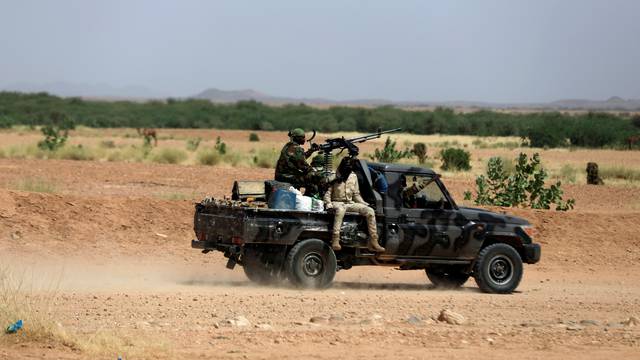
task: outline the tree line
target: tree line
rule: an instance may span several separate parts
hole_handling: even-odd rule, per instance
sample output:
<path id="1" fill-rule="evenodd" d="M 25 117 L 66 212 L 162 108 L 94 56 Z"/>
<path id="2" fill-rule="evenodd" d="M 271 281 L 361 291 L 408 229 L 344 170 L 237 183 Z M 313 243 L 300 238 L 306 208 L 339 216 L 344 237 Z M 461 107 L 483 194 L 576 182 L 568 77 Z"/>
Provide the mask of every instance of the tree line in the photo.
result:
<path id="1" fill-rule="evenodd" d="M 219 104 L 204 100 L 193 99 L 137 102 L 133 101 L 102 101 L 59 97 L 44 93 L 29 94 L 12 92 L 0 92 L 0 127 L 19 125 L 35 126 L 49 124 L 53 113 L 63 114 L 75 124 L 93 127 L 211 128 L 255 130 L 286 130 L 299 127 L 309 130 L 313 127 L 322 132 L 356 131 L 361 132 L 373 132 L 379 129 L 402 127 L 405 131 L 417 134 L 433 134 L 491 136 L 517 136 L 528 140 L 531 146 L 540 147 L 576 146 L 581 147 L 608 147 L 623 146 L 628 137 L 640 132 L 639 119 L 608 113 L 594 112 L 575 114 L 556 112 L 510 113 L 483 110 L 461 113 L 448 108 L 415 111 L 386 106 L 371 108 L 337 106 L 321 109 L 301 104 L 270 106 L 254 101 L 242 101 L 230 104 Z"/>

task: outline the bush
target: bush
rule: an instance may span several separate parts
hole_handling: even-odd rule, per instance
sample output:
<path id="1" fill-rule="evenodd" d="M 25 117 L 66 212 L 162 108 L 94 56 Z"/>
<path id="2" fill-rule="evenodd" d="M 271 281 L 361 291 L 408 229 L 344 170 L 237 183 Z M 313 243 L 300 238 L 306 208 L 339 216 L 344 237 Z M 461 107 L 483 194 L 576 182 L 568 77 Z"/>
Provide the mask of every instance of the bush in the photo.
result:
<path id="1" fill-rule="evenodd" d="M 197 158 L 198 163 L 202 165 L 206 165 L 211 166 L 219 164 L 221 160 L 221 156 L 218 150 L 210 148 L 208 149 L 203 149 L 198 153 Z"/>
<path id="2" fill-rule="evenodd" d="M 186 143 L 186 147 L 189 151 L 193 152 L 197 150 L 202 140 L 200 137 L 196 138 L 188 139 Z"/>
<path id="3" fill-rule="evenodd" d="M 257 133 L 253 133 L 253 132 L 249 134 L 249 141 L 252 142 L 259 142 L 260 140 L 260 139 Z"/>
<path id="4" fill-rule="evenodd" d="M 2 149 L 0 149 L 0 159 L 6 158 L 6 155 L 4 150 Z"/>
<path id="5" fill-rule="evenodd" d="M 178 164 L 186 160 L 188 157 L 187 153 L 179 149 L 168 148 L 164 148 L 153 154 L 151 159 L 153 162 L 167 164 Z"/>
<path id="6" fill-rule="evenodd" d="M 427 157 L 427 147 L 425 143 L 419 142 L 413 145 L 412 153 L 418 158 L 419 164 L 424 164 Z"/>
<path id="7" fill-rule="evenodd" d="M 401 159 L 405 158 L 409 158 L 413 156 L 413 153 L 407 148 L 401 151 L 396 150 L 396 141 L 391 139 L 390 137 L 387 137 L 384 146 L 382 150 L 376 148 L 372 158 L 378 162 L 387 163 L 393 163 Z"/>
<path id="8" fill-rule="evenodd" d="M 64 145 L 68 137 L 68 131 L 74 128 L 74 124 L 65 114 L 57 112 L 51 112 L 48 123 L 41 128 L 41 131 L 44 136 L 44 139 L 38 143 L 38 147 L 43 150 L 55 151 Z"/>
<path id="9" fill-rule="evenodd" d="M 442 162 L 442 169 L 446 171 L 467 171 L 471 169 L 470 162 L 470 153 L 462 149 L 454 148 L 449 148 L 441 150 L 440 155 Z"/>
<path id="10" fill-rule="evenodd" d="M 218 136 L 216 140 L 215 148 L 218 152 L 221 156 L 222 155 L 226 154 L 227 150 L 227 148 L 226 144 L 222 141 L 220 137 Z"/>
<path id="11" fill-rule="evenodd" d="M 640 114 L 636 114 L 638 115 L 633 116 L 631 120 L 632 125 L 637 128 L 640 128 Z"/>
<path id="12" fill-rule="evenodd" d="M 551 204 L 556 204 L 556 210 L 566 211 L 573 208 L 575 202 L 572 198 L 565 202 L 562 198 L 561 181 L 545 189 L 545 181 L 548 176 L 547 172 L 541 166 L 539 154 L 535 154 L 529 159 L 526 154 L 521 153 L 517 160 L 514 173 L 509 176 L 505 171 L 502 159 L 498 157 L 492 157 L 489 161 L 486 175 L 481 175 L 476 178 L 476 194 L 475 203 L 479 205 L 488 205 L 514 207 L 523 206 L 538 209 L 549 209 Z M 473 194 L 468 190 L 465 194 L 465 200 L 470 200 Z"/>

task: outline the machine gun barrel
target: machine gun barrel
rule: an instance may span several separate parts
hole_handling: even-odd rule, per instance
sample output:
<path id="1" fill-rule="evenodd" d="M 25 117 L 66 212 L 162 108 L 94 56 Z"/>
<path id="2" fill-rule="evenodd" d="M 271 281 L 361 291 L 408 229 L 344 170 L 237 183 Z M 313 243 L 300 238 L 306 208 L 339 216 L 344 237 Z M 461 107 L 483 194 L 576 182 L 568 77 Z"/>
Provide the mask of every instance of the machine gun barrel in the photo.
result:
<path id="1" fill-rule="evenodd" d="M 380 138 L 382 134 L 385 134 L 400 131 L 403 129 L 401 128 L 394 128 L 396 129 L 386 130 L 384 131 L 378 130 L 378 132 L 362 136 L 349 139 L 345 140 L 348 141 L 352 143 L 358 143 L 373 139 Z"/>
<path id="2" fill-rule="evenodd" d="M 383 134 L 394 132 L 402 130 L 401 128 L 396 128 L 394 129 L 384 131 L 378 130 L 378 132 L 357 137 L 346 139 L 344 137 L 327 139 L 324 143 L 317 146 L 317 149 L 325 153 L 329 153 L 335 149 L 348 149 L 350 156 L 357 156 L 359 152 L 358 148 L 355 144 L 378 138 Z"/>

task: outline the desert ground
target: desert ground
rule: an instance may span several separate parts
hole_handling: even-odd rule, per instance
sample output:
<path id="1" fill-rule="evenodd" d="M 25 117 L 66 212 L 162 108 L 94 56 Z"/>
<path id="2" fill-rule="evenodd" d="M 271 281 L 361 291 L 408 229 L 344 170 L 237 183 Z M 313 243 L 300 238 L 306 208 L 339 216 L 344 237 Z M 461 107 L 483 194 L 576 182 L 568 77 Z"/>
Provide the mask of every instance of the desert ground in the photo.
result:
<path id="1" fill-rule="evenodd" d="M 0 160 L 0 277 L 5 283 L 0 289 L 0 299 L 20 298 L 17 315 L 25 316 L 25 329 L 15 334 L 0 334 L 0 358 L 44 358 L 67 359 L 102 358 L 207 358 L 246 359 L 422 358 L 625 359 L 640 359 L 640 187 L 637 182 L 612 180 L 601 186 L 584 185 L 584 168 L 589 160 L 604 166 L 640 168 L 640 151 L 565 149 L 537 149 L 553 174 L 567 164 L 575 168 L 575 179 L 564 186 L 566 196 L 576 199 L 576 208 L 568 212 L 522 209 L 492 208 L 529 219 L 537 228 L 537 241 L 543 246 L 541 263 L 525 266 L 524 278 L 516 293 L 508 295 L 481 294 L 472 278 L 459 290 L 434 289 L 422 271 L 402 271 L 394 268 L 364 267 L 338 272 L 333 288 L 325 290 L 300 290 L 284 286 L 262 287 L 249 283 L 240 267 L 227 270 L 221 253 L 203 254 L 191 248 L 194 202 L 207 195 L 222 197 L 229 194 L 234 179 L 271 179 L 274 170 L 240 162 L 207 166 L 197 165 L 192 154 L 181 164 L 95 160 L 83 161 L 8 157 Z M 482 171 L 484 162 L 491 156 L 513 157 L 520 151 L 531 153 L 533 149 L 514 147 L 479 147 L 477 138 L 398 135 L 398 144 L 427 141 L 430 155 L 437 153 L 438 143 L 455 142 L 471 151 L 473 170 L 469 173 L 443 173 L 443 180 L 459 204 L 473 205 L 462 200 L 463 191 L 472 189 L 474 176 Z M 247 142 L 249 131 L 160 130 L 160 147 L 184 147 L 186 138 L 202 137 L 202 146 L 212 146 L 219 135 L 234 152 L 249 153 L 260 148 L 279 149 L 287 134 L 280 132 L 258 132 L 261 142 Z M 70 144 L 98 148 L 104 140 L 112 140 L 117 147 L 141 143 L 132 129 L 80 129 L 71 135 Z M 36 143 L 40 137 L 36 130 L 14 130 L 0 133 L 0 150 Z M 466 317 L 465 324 L 454 325 L 435 320 L 444 308 Z M 382 145 L 383 139 L 362 145 L 365 154 Z M 29 331 L 30 319 L 44 325 L 42 332 Z M 515 142 L 519 139 L 481 139 L 486 143 Z"/>

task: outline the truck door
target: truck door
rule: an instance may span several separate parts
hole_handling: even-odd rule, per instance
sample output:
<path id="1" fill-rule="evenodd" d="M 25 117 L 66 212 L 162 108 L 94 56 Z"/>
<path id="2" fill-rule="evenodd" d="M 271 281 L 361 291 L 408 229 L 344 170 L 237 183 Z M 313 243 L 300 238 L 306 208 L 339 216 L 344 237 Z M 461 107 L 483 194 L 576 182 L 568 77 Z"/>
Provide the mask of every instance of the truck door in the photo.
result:
<path id="1" fill-rule="evenodd" d="M 402 203 L 401 213 L 398 219 L 401 239 L 397 253 L 399 255 L 426 257 L 430 256 L 443 257 L 458 257 L 460 248 L 459 242 L 463 240 L 463 226 L 468 223 L 452 206 L 435 176 L 427 175 L 416 175 L 404 174 L 400 176 L 399 198 Z"/>

